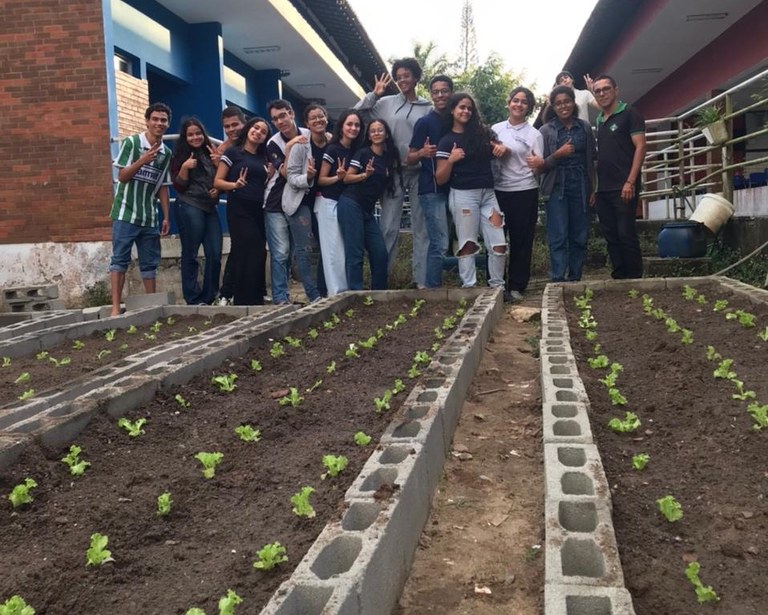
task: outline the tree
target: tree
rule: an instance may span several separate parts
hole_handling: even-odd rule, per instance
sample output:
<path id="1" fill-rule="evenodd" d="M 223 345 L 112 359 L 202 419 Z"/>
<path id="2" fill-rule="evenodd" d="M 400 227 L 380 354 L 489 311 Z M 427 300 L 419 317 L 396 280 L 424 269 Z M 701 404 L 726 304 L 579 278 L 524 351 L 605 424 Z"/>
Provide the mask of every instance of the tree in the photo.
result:
<path id="1" fill-rule="evenodd" d="M 463 73 L 478 65 L 478 61 L 477 42 L 471 0 L 465 0 L 462 8 L 461 25 L 461 36 L 459 66 Z"/>
<path id="2" fill-rule="evenodd" d="M 417 87 L 417 94 L 429 99 L 428 85 L 432 77 L 439 74 L 451 74 L 454 68 L 453 64 L 449 62 L 445 53 L 435 56 L 437 49 L 437 45 L 433 40 L 425 44 L 418 42 L 414 42 L 413 57 L 417 59 L 422 69 L 422 77 Z"/>
<path id="3" fill-rule="evenodd" d="M 507 99 L 510 91 L 521 83 L 521 75 L 512 73 L 505 70 L 501 57 L 494 51 L 482 65 L 471 67 L 455 78 L 456 91 L 468 91 L 474 97 L 482 115 L 483 120 L 489 125 L 503 120 L 508 116 Z"/>

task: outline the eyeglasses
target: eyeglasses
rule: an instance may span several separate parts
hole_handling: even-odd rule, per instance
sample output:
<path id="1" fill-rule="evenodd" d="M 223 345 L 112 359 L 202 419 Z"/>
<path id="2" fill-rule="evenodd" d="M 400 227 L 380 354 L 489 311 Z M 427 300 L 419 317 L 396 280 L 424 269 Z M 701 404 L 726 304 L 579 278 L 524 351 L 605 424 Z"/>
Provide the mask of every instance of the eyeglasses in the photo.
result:
<path id="1" fill-rule="evenodd" d="M 451 90 L 447 88 L 444 88 L 440 89 L 435 89 L 431 90 L 431 94 L 434 96 L 443 95 L 447 95 L 451 94 Z"/>
<path id="2" fill-rule="evenodd" d="M 601 95 L 610 92 L 613 88 L 613 86 L 606 86 L 602 88 L 597 88 L 592 91 L 596 95 Z"/>
<path id="3" fill-rule="evenodd" d="M 290 116 L 290 114 L 288 111 L 284 111 L 280 113 L 271 117 L 272 122 L 278 122 Z"/>
<path id="4" fill-rule="evenodd" d="M 553 106 L 556 108 L 561 108 L 573 106 L 574 102 L 570 100 L 564 100 L 566 101 L 561 101 L 555 102 Z"/>

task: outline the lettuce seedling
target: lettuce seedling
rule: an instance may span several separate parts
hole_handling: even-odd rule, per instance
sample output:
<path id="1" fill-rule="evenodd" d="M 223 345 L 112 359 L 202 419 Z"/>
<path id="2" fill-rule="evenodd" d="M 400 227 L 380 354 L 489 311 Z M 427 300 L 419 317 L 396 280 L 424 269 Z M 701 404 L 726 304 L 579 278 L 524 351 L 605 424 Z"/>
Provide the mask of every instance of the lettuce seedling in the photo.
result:
<path id="1" fill-rule="evenodd" d="M 298 388 L 294 387 L 289 387 L 289 395 L 283 397 L 278 400 L 280 406 L 290 405 L 293 407 L 297 407 L 304 401 L 304 397 L 300 396 Z"/>
<path id="2" fill-rule="evenodd" d="M 595 329 L 597 326 L 597 322 L 594 318 L 589 310 L 584 311 L 579 319 L 578 324 L 579 327 L 585 329 Z"/>
<path id="3" fill-rule="evenodd" d="M 90 538 L 90 546 L 86 552 L 86 566 L 98 566 L 107 562 L 113 562 L 114 560 L 111 556 L 111 552 L 106 547 L 108 543 L 108 536 L 97 533 L 93 533 Z"/>
<path id="4" fill-rule="evenodd" d="M 335 326 L 335 325 L 332 321 L 328 320 L 329 321 L 324 321 L 323 324 L 324 329 L 328 330 L 332 330 Z"/>
<path id="5" fill-rule="evenodd" d="M 608 389 L 609 397 L 612 405 L 626 405 L 627 401 L 626 399 L 617 388 L 613 387 Z"/>
<path id="6" fill-rule="evenodd" d="M 435 334 L 435 338 L 438 340 L 444 339 L 445 335 L 443 332 L 442 328 L 438 326 L 437 328 L 436 326 L 434 330 Z"/>
<path id="7" fill-rule="evenodd" d="M 708 346 L 707 347 L 707 352 L 706 356 L 709 361 L 721 360 L 722 356 L 718 353 L 716 351 L 714 347 L 710 345 Z"/>
<path id="8" fill-rule="evenodd" d="M 419 377 L 421 374 L 416 364 L 413 364 L 409 369 L 407 373 L 408 377 L 412 379 L 415 378 Z"/>
<path id="9" fill-rule="evenodd" d="M 205 611 L 197 607 L 192 607 L 184 614 L 187 615 L 206 615 Z"/>
<path id="10" fill-rule="evenodd" d="M 396 379 L 394 383 L 392 391 L 392 395 L 396 395 L 400 392 L 404 391 L 406 387 L 405 386 L 402 380 L 403 379 Z"/>
<path id="11" fill-rule="evenodd" d="M 275 342 L 272 346 L 270 350 L 270 355 L 275 359 L 282 357 L 285 353 L 283 346 L 280 342 Z"/>
<path id="12" fill-rule="evenodd" d="M 35 609 L 27 604 L 22 597 L 18 595 L 14 595 L 2 604 L 0 604 L 0 615 L 35 615 Z"/>
<path id="13" fill-rule="evenodd" d="M 731 367 L 733 363 L 733 359 L 725 359 L 720 362 L 717 369 L 713 373 L 714 377 L 719 379 L 734 380 L 737 376 L 736 372 L 732 371 Z"/>
<path id="14" fill-rule="evenodd" d="M 376 336 L 372 336 L 364 340 L 357 342 L 360 346 L 367 349 L 371 349 L 375 346 L 378 341 Z"/>
<path id="15" fill-rule="evenodd" d="M 737 379 L 734 379 L 730 381 L 736 386 L 738 393 L 732 394 L 732 398 L 737 400 L 744 401 L 751 399 L 756 399 L 756 393 L 751 390 L 744 390 L 744 382 Z"/>
<path id="16" fill-rule="evenodd" d="M 582 295 L 574 298 L 574 301 L 578 309 L 582 309 L 587 308 L 593 296 L 593 291 L 587 287 Z"/>
<path id="17" fill-rule="evenodd" d="M 768 426 L 768 404 L 762 405 L 756 402 L 748 404 L 747 410 L 754 422 L 753 429 L 759 431 Z"/>
<path id="18" fill-rule="evenodd" d="M 356 445 L 362 447 L 366 446 L 370 443 L 372 438 L 363 431 L 357 431 L 354 436 L 354 441 Z"/>
<path id="19" fill-rule="evenodd" d="M 657 320 L 664 320 L 668 317 L 667 316 L 663 309 L 659 308 L 658 308 L 650 310 L 650 315 Z"/>
<path id="20" fill-rule="evenodd" d="M 212 479 L 215 475 L 215 470 L 223 458 L 223 453 L 219 452 L 199 452 L 194 456 L 203 466 L 202 474 L 207 479 Z"/>
<path id="21" fill-rule="evenodd" d="M 369 295 L 368 295 L 363 299 L 363 303 L 365 306 L 369 306 L 373 305 L 374 301 L 372 297 Z"/>
<path id="22" fill-rule="evenodd" d="M 712 587 L 713 586 L 704 586 L 699 576 L 700 568 L 699 562 L 695 561 L 689 563 L 685 570 L 685 576 L 694 586 L 698 602 L 701 603 L 719 601 L 720 599 Z"/>
<path id="23" fill-rule="evenodd" d="M 360 354 L 359 356 L 357 345 L 354 343 L 350 343 L 348 348 L 345 352 L 345 356 L 349 358 L 359 358 Z"/>
<path id="24" fill-rule="evenodd" d="M 419 312 L 419 308 L 418 307 L 414 307 L 410 310 L 409 315 L 411 318 L 415 318 L 417 317 Z"/>
<path id="25" fill-rule="evenodd" d="M 97 360 L 101 360 L 105 357 L 111 354 L 111 351 L 107 349 L 103 349 L 97 353 Z"/>
<path id="26" fill-rule="evenodd" d="M 23 401 L 29 399 L 35 395 L 35 390 L 34 388 L 30 388 L 22 393 L 22 394 L 18 396 L 18 399 Z"/>
<path id="27" fill-rule="evenodd" d="M 396 327 L 404 324 L 408 321 L 405 315 L 401 313 L 398 316 L 393 322 L 393 326 Z"/>
<path id="28" fill-rule="evenodd" d="M 193 326 L 188 326 L 188 332 L 192 334 L 199 332 L 197 331 L 199 330 L 195 327 Z"/>
<path id="29" fill-rule="evenodd" d="M 632 289 L 628 291 L 628 296 L 631 298 L 637 298 L 639 295 L 639 291 L 636 289 Z"/>
<path id="30" fill-rule="evenodd" d="M 4 356 L 2 358 L 2 366 L 3 368 L 10 367 L 12 363 L 10 357 Z"/>
<path id="31" fill-rule="evenodd" d="M 46 351 L 42 351 L 36 354 L 36 358 L 38 361 L 48 359 L 50 354 Z"/>
<path id="32" fill-rule="evenodd" d="M 306 390 L 307 393 L 311 393 L 313 392 L 322 385 L 323 381 L 322 379 L 319 379 L 310 387 Z"/>
<path id="33" fill-rule="evenodd" d="M 286 553 L 286 548 L 278 541 L 273 543 L 264 545 L 257 553 L 259 559 L 252 564 L 255 569 L 267 571 L 288 560 Z"/>
<path id="34" fill-rule="evenodd" d="M 153 333 L 145 332 L 143 336 L 145 340 L 150 341 L 155 341 L 157 338 L 155 334 Z"/>
<path id="35" fill-rule="evenodd" d="M 738 318 L 739 324 L 744 328 L 751 328 L 755 327 L 755 320 L 756 316 L 754 314 L 746 312 L 738 309 L 736 313 Z"/>
<path id="36" fill-rule="evenodd" d="M 585 333 L 585 338 L 589 341 L 593 341 L 598 338 L 597 337 L 598 335 L 596 331 L 592 330 L 587 330 Z"/>
<path id="37" fill-rule="evenodd" d="M 72 362 L 71 361 L 70 357 L 63 357 L 62 359 L 58 360 L 57 359 L 53 357 L 49 357 L 49 361 L 53 363 L 54 363 L 55 367 L 59 368 L 59 367 L 68 365 Z"/>
<path id="38" fill-rule="evenodd" d="M 346 468 L 348 464 L 348 458 L 344 456 L 324 455 L 322 459 L 323 465 L 327 468 L 327 472 L 321 475 L 322 480 L 329 476 L 333 478 Z"/>
<path id="39" fill-rule="evenodd" d="M 389 389 L 383 394 L 382 398 L 375 397 L 374 401 L 376 408 L 376 412 L 380 413 L 384 410 L 390 410 L 390 401 L 392 397 L 392 393 Z"/>
<path id="40" fill-rule="evenodd" d="M 218 386 L 220 391 L 228 393 L 232 393 L 237 386 L 235 383 L 238 377 L 235 373 L 231 373 L 227 375 L 221 375 L 212 377 L 212 382 Z"/>
<path id="41" fill-rule="evenodd" d="M 176 322 L 174 318 L 171 316 L 170 316 L 166 319 L 166 323 L 168 326 L 172 326 Z"/>
<path id="42" fill-rule="evenodd" d="M 137 329 L 135 325 L 130 325 L 127 330 L 126 332 L 129 334 L 135 334 L 137 331 Z"/>
<path id="43" fill-rule="evenodd" d="M 155 334 L 159 332 L 162 326 L 162 322 L 158 321 L 156 321 L 149 327 L 151 331 Z"/>
<path id="44" fill-rule="evenodd" d="M 119 346 L 119 350 L 123 351 L 128 349 L 128 345 L 127 343 L 123 343 Z"/>
<path id="45" fill-rule="evenodd" d="M 650 459 L 650 455 L 643 453 L 632 456 L 632 467 L 636 470 L 640 471 L 644 470 L 648 463 Z"/>
<path id="46" fill-rule="evenodd" d="M 77 476 L 82 475 L 91 464 L 90 462 L 84 460 L 80 460 L 79 456 L 82 451 L 81 447 L 74 444 L 72 444 L 69 449 L 69 453 L 63 458 L 60 460 L 69 467 L 71 475 Z"/>
<path id="47" fill-rule="evenodd" d="M 653 308 L 653 298 L 647 294 L 643 294 L 642 299 L 643 306 L 643 310 L 645 314 L 650 314 Z"/>
<path id="48" fill-rule="evenodd" d="M 681 331 L 681 342 L 685 345 L 689 345 L 693 343 L 693 335 L 692 331 L 684 328 Z"/>
<path id="49" fill-rule="evenodd" d="M 335 373 L 336 369 L 336 364 L 335 360 L 332 360 L 330 364 L 325 368 L 326 373 L 331 374 Z"/>
<path id="50" fill-rule="evenodd" d="M 355 314 L 355 310 L 353 309 L 349 309 L 345 311 L 345 316 L 348 318 L 352 318 L 354 315 Z"/>
<path id="51" fill-rule="evenodd" d="M 118 426 L 124 429 L 130 437 L 137 437 L 146 432 L 142 427 L 148 420 L 144 418 L 137 419 L 134 423 L 125 417 L 121 417 L 118 422 Z"/>
<path id="52" fill-rule="evenodd" d="M 331 319 L 335 326 L 341 323 L 341 320 L 337 314 L 332 314 Z"/>
<path id="53" fill-rule="evenodd" d="M 285 336 L 284 340 L 289 346 L 294 347 L 301 347 L 301 339 L 299 338 L 294 338 L 290 336 Z"/>
<path id="54" fill-rule="evenodd" d="M 616 418 L 612 418 L 607 425 L 616 432 L 623 433 L 631 432 L 637 429 L 642 423 L 635 413 L 627 411 L 623 420 Z"/>
<path id="55" fill-rule="evenodd" d="M 311 340 L 315 340 L 319 335 L 317 329 L 313 328 L 309 330 L 307 334 L 308 336 Z"/>
<path id="56" fill-rule="evenodd" d="M 705 295 L 701 294 L 699 294 L 696 298 L 696 302 L 701 305 L 704 305 L 708 303 L 707 299 L 706 299 Z"/>
<path id="57" fill-rule="evenodd" d="M 261 438 L 261 432 L 257 429 L 253 429 L 251 425 L 246 424 L 236 427 L 234 431 L 242 441 L 247 442 L 258 442 Z"/>
<path id="58" fill-rule="evenodd" d="M 315 518 L 316 513 L 309 501 L 309 497 L 315 490 L 310 486 L 303 486 L 301 490 L 292 496 L 291 495 L 290 501 L 293 505 L 292 512 L 300 517 Z"/>
<path id="59" fill-rule="evenodd" d="M 203 325 L 207 327 L 211 326 L 213 324 L 213 320 L 212 319 L 208 319 L 204 321 Z"/>
<path id="60" fill-rule="evenodd" d="M 180 394 L 176 394 L 174 398 L 178 405 L 182 407 L 182 408 L 186 408 L 190 407 L 191 404 Z"/>
<path id="61" fill-rule="evenodd" d="M 440 349 L 441 345 L 439 342 L 432 343 L 431 350 L 433 353 L 438 351 Z"/>
<path id="62" fill-rule="evenodd" d="M 414 364 L 418 364 L 423 365 L 429 364 L 430 358 L 426 351 L 417 351 L 414 356 Z"/>
<path id="63" fill-rule="evenodd" d="M 603 354 L 596 357 L 587 359 L 588 364 L 590 368 L 595 369 L 602 369 L 608 367 L 609 363 L 609 360 L 607 356 Z"/>
<path id="64" fill-rule="evenodd" d="M 682 295 L 684 299 L 691 301 L 696 297 L 697 291 L 692 287 L 688 285 L 684 285 L 682 289 Z"/>
<path id="65" fill-rule="evenodd" d="M 385 334 L 383 329 L 382 328 L 378 328 L 376 331 L 376 338 L 380 340 L 381 339 L 383 338 Z"/>
<path id="66" fill-rule="evenodd" d="M 115 339 L 116 331 L 115 329 L 110 329 L 105 332 L 104 336 L 106 340 L 106 341 L 111 342 Z"/>
<path id="67" fill-rule="evenodd" d="M 681 330 L 681 328 L 677 322 L 673 318 L 669 317 L 665 319 L 665 325 L 670 333 L 675 333 Z"/>
<path id="68" fill-rule="evenodd" d="M 218 603 L 219 615 L 234 615 L 234 607 L 243 602 L 243 599 L 232 590 L 228 589 L 226 596 L 220 598 Z"/>
<path id="69" fill-rule="evenodd" d="M 23 372 L 14 380 L 15 384 L 19 384 L 27 382 L 31 379 L 30 373 L 28 372 Z"/>
<path id="70" fill-rule="evenodd" d="M 167 516 L 170 512 L 173 501 L 172 501 L 170 492 L 165 492 L 157 497 L 157 509 L 156 514 L 159 516 Z"/>
<path id="71" fill-rule="evenodd" d="M 12 490 L 8 497 L 11 502 L 13 507 L 17 508 L 23 505 L 32 503 L 33 499 L 30 493 L 31 489 L 35 488 L 39 485 L 32 478 L 26 477 L 24 482 L 15 486 Z"/>
<path id="72" fill-rule="evenodd" d="M 764 330 L 758 333 L 757 335 L 762 341 L 767 342 L 768 342 L 768 326 L 766 326 Z"/>
<path id="73" fill-rule="evenodd" d="M 680 520 L 683 516 L 682 507 L 678 501 L 671 495 L 668 495 L 656 500 L 660 513 L 670 522 L 675 522 Z"/>
<path id="74" fill-rule="evenodd" d="M 258 372 L 262 370 L 262 367 L 261 362 L 255 359 L 250 360 L 250 369 L 254 371 Z"/>
<path id="75" fill-rule="evenodd" d="M 728 301 L 726 300 L 716 300 L 713 307 L 713 311 L 718 312 L 720 312 L 726 309 L 728 305 Z"/>

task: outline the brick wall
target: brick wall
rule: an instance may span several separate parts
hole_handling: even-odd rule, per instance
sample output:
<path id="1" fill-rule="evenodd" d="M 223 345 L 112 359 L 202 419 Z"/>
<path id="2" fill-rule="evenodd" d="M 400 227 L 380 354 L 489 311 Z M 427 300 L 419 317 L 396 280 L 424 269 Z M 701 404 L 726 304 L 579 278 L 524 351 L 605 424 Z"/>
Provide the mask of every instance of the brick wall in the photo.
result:
<path id="1" fill-rule="evenodd" d="M 119 135 L 121 138 L 147 130 L 144 116 L 145 111 L 149 104 L 148 82 L 134 77 L 126 73 L 117 71 L 116 76 L 116 86 Z"/>
<path id="2" fill-rule="evenodd" d="M 0 244 L 107 240 L 111 236 L 108 212 L 112 196 L 112 180 L 101 0 L 0 0 L 2 19 L 0 31 L 0 158 L 4 161 L 0 173 Z"/>

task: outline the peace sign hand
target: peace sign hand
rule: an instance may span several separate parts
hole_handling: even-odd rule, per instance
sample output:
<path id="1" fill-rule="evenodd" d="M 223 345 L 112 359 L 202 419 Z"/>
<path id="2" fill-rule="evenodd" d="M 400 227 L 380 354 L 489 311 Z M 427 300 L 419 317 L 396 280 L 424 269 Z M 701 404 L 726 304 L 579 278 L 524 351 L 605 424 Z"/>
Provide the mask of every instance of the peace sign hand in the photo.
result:
<path id="1" fill-rule="evenodd" d="M 241 188 L 248 184 L 247 179 L 248 168 L 246 167 L 240 170 L 239 176 L 235 182 L 234 181 L 236 188 Z"/>
<path id="2" fill-rule="evenodd" d="M 316 174 L 316 169 L 314 163 L 315 162 L 311 159 L 308 160 L 307 169 L 307 179 L 310 184 L 313 180 Z"/>
<path id="3" fill-rule="evenodd" d="M 364 173 L 366 177 L 366 178 L 373 174 L 374 174 L 375 170 L 374 163 L 375 157 L 372 157 L 367 163 Z"/>
<path id="4" fill-rule="evenodd" d="M 212 162 L 216 165 L 220 162 L 221 156 L 220 152 L 215 148 L 208 144 L 207 148 Z"/>
<path id="5" fill-rule="evenodd" d="M 347 174 L 347 171 L 344 158 L 337 158 L 337 166 L 336 175 L 339 181 L 343 181 L 343 180 Z"/>

